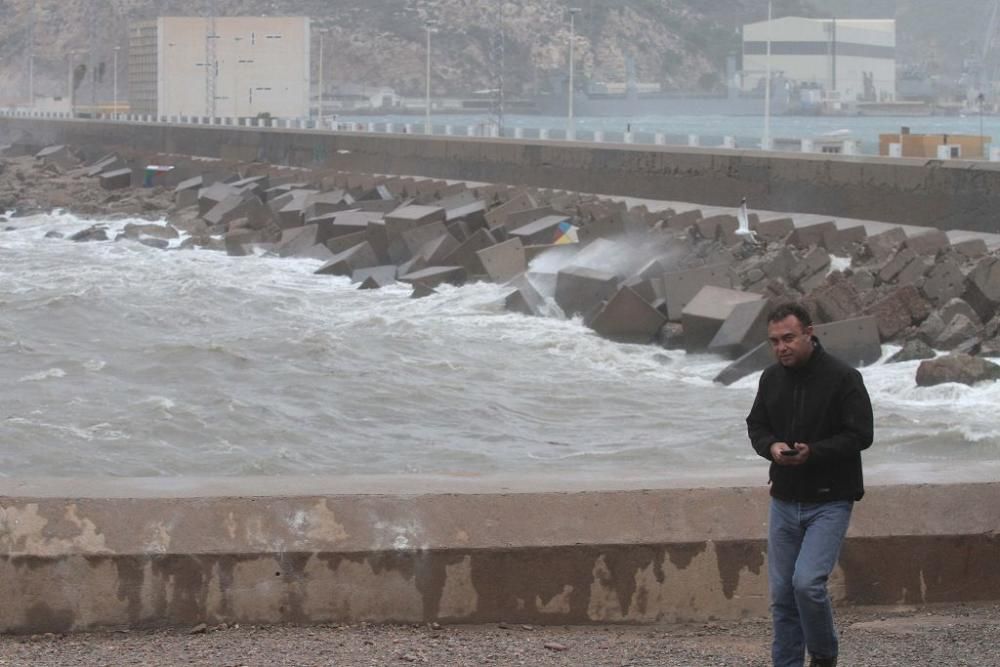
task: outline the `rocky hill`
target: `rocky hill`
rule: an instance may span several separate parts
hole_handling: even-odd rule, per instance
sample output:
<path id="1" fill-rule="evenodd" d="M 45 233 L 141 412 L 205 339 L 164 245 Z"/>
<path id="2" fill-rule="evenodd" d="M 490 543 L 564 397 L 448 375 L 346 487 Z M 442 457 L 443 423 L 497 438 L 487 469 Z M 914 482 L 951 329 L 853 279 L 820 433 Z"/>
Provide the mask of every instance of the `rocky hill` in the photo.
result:
<path id="1" fill-rule="evenodd" d="M 761 0 L 507 0 L 201 0 L 0 0 L 0 104 L 26 99 L 29 44 L 34 43 L 35 91 L 43 96 L 63 94 L 72 67 L 82 104 L 111 99 L 113 48 L 120 45 L 119 85 L 124 94 L 127 84 L 125 53 L 129 23 L 162 15 L 204 15 L 212 5 L 216 15 L 309 15 L 319 27 L 328 28 L 325 53 L 328 76 L 336 80 L 392 86 L 405 95 L 423 91 L 425 20 L 436 22 L 433 81 L 436 94 L 463 94 L 493 85 L 499 70 L 502 13 L 504 87 L 513 95 L 543 89 L 565 70 L 569 35 L 568 6 L 579 7 L 577 53 L 581 76 L 603 81 L 623 81 L 627 58 L 635 61 L 638 78 L 678 90 L 714 89 L 721 85 L 726 55 L 739 50 L 739 25 L 766 17 L 766 4 Z M 775 15 L 899 16 L 902 58 L 916 61 L 926 56 L 952 65 L 978 39 L 985 19 L 982 0 L 957 0 L 939 4 L 906 0 L 775 0 Z"/>

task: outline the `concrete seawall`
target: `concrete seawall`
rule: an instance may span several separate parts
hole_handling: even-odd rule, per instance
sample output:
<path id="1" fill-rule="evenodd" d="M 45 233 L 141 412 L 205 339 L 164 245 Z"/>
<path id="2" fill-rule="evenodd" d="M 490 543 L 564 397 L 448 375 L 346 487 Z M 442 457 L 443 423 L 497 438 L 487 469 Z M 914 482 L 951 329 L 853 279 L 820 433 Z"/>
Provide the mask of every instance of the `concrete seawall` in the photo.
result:
<path id="1" fill-rule="evenodd" d="M 519 184 L 594 193 L 692 202 L 707 205 L 735 206 L 746 195 L 754 208 L 876 220 L 941 228 L 997 232 L 996 211 L 1000 211 L 1000 164 L 985 162 L 893 159 L 858 156 L 809 155 L 732 150 L 411 136 L 203 126 L 0 118 L 0 141 L 41 146 L 60 142 L 106 152 L 123 146 L 143 151 L 262 161 L 299 166 L 325 166 L 353 171 Z"/>
<path id="2" fill-rule="evenodd" d="M 766 615 L 765 549 L 767 496 L 764 488 L 729 487 L 530 492 L 509 486 L 453 481 L 426 484 L 317 479 L 26 481 L 0 483 L 0 632 L 62 632 L 100 627 L 237 623 L 399 622 L 576 624 L 719 619 Z M 935 486 L 878 486 L 859 504 L 831 589 L 840 604 L 909 604 L 999 599 L 997 507 L 1000 502 L 998 482 Z"/>

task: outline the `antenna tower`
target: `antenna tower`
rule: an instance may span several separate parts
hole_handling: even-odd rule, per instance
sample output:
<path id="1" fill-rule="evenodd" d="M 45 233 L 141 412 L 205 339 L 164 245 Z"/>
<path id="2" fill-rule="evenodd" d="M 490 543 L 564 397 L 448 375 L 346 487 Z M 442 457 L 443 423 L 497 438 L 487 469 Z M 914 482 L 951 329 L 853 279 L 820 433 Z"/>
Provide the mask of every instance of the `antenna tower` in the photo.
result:
<path id="1" fill-rule="evenodd" d="M 491 114 L 499 135 L 503 136 L 505 105 L 505 92 L 504 87 L 506 35 L 505 36 L 504 4 L 505 0 L 496 0 L 494 21 L 495 29 L 491 34 L 491 55 L 490 59 L 492 96 L 491 105 Z"/>
<path id="2" fill-rule="evenodd" d="M 216 87 L 218 68 L 216 49 L 216 25 L 215 2 L 209 1 L 207 7 L 205 46 L 205 106 L 206 114 L 210 119 L 214 119 L 216 115 Z"/>

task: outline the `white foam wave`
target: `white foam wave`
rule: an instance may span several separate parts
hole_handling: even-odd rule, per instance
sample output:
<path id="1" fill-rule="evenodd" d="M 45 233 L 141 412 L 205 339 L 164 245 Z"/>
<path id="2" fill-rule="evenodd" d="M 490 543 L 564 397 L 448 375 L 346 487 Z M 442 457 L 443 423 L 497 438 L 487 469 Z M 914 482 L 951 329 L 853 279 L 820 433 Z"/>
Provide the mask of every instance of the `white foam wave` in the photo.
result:
<path id="1" fill-rule="evenodd" d="M 53 378 L 61 378 L 66 376 L 66 372 L 60 368 L 53 368 L 23 376 L 17 380 L 19 382 L 37 382 Z"/>

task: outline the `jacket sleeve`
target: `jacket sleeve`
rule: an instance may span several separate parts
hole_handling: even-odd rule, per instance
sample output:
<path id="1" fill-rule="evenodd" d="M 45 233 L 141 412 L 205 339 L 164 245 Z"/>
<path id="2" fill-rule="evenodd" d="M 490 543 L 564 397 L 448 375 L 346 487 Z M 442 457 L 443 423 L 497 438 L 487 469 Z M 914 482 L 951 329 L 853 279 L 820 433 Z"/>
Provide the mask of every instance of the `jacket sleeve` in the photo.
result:
<path id="1" fill-rule="evenodd" d="M 775 442 L 779 442 L 779 438 L 775 436 L 768 412 L 763 398 L 766 394 L 765 384 L 768 376 L 767 371 L 761 376 L 756 397 L 750 412 L 746 419 L 750 441 L 753 448 L 760 456 L 770 461 L 773 460 L 770 453 L 770 448 Z"/>
<path id="2" fill-rule="evenodd" d="M 841 431 L 829 437 L 809 444 L 810 450 L 810 462 L 821 462 L 853 457 L 869 447 L 873 441 L 873 411 L 869 396 L 860 373 L 854 368 L 841 379 L 835 398 L 836 405 L 839 406 Z"/>

